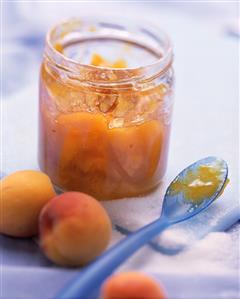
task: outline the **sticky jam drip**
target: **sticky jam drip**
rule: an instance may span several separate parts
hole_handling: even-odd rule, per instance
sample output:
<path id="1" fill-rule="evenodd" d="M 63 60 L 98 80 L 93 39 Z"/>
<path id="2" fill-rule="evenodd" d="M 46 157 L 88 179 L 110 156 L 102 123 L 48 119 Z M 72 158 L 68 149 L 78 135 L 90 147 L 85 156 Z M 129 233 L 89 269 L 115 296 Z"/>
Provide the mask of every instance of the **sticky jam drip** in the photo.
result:
<path id="1" fill-rule="evenodd" d="M 175 195 L 180 192 L 183 193 L 186 200 L 193 202 L 196 204 L 200 204 L 204 199 L 212 197 L 217 191 L 222 180 L 222 174 L 223 170 L 222 168 L 222 164 L 218 164 L 216 165 L 201 165 L 195 170 L 189 170 L 185 176 L 180 179 L 178 178 L 172 185 L 171 191 L 171 195 Z M 229 182 L 229 179 L 227 179 L 220 195 L 221 195 L 226 186 Z"/>

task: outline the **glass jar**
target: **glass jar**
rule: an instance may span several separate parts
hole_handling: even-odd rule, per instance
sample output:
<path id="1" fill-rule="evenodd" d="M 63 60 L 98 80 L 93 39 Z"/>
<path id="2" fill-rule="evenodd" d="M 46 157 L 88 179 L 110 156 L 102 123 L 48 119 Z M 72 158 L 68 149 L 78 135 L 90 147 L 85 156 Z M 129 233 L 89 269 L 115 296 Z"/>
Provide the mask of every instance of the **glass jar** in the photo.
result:
<path id="1" fill-rule="evenodd" d="M 141 195 L 150 191 L 158 185 L 166 170 L 173 99 L 173 85 L 172 52 L 171 44 L 165 34 L 153 27 L 138 25 L 125 20 L 119 21 L 98 20 L 89 18 L 85 20 L 73 19 L 58 25 L 48 32 L 40 76 L 39 131 L 39 160 L 41 170 L 48 174 L 55 185 L 63 191 L 70 190 L 85 192 L 99 199 L 113 199 Z"/>

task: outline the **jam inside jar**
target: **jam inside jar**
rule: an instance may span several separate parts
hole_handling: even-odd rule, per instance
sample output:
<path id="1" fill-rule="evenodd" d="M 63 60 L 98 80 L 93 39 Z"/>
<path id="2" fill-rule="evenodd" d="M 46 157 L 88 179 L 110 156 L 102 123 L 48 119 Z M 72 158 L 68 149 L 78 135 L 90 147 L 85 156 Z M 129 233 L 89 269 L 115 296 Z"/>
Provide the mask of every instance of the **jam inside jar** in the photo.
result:
<path id="1" fill-rule="evenodd" d="M 173 100 L 173 85 L 172 52 L 171 44 L 165 34 L 155 28 L 133 24 L 125 21 L 119 22 L 73 19 L 59 25 L 50 30 L 47 36 L 40 76 L 39 115 L 39 161 L 41 170 L 48 174 L 56 186 L 62 190 L 81 191 L 94 196 L 100 200 L 113 199 L 140 195 L 148 192 L 158 185 L 166 170 L 167 159 Z"/>

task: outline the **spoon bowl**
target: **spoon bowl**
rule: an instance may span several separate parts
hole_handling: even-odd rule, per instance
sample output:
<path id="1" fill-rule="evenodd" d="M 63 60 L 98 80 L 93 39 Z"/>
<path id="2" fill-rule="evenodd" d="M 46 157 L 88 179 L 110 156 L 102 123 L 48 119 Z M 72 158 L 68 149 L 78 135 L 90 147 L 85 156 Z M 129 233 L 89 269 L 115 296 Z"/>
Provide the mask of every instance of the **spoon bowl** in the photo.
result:
<path id="1" fill-rule="evenodd" d="M 228 178 L 228 167 L 226 162 L 222 159 L 215 157 L 208 157 L 197 161 L 189 166 L 179 173 L 176 177 L 170 184 L 166 191 L 164 198 L 161 217 L 166 217 L 169 221 L 174 223 L 185 220 L 192 217 L 208 207 L 223 191 L 226 185 Z M 188 196 L 192 194 L 187 194 L 186 188 L 191 188 L 196 190 L 191 192 L 195 192 L 195 199 Z M 204 176 L 204 173 L 199 179 L 199 171 L 203 166 L 208 177 Z M 196 197 L 197 187 L 200 193 L 202 191 L 202 196 Z M 203 188 L 208 188 L 207 192 L 204 192 Z M 181 185 L 179 188 L 179 182 Z M 208 169 L 211 171 L 206 171 Z M 178 187 L 176 188 L 177 183 Z M 182 186 L 186 187 L 182 188 Z"/>

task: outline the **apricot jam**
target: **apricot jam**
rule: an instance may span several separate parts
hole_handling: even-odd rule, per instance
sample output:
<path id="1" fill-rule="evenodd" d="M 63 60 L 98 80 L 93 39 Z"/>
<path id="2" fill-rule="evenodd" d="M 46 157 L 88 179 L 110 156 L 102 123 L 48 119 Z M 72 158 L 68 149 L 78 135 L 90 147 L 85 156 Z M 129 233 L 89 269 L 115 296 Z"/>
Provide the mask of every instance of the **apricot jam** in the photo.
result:
<path id="1" fill-rule="evenodd" d="M 48 34 L 40 76 L 39 121 L 39 160 L 41 169 L 49 175 L 54 183 L 59 189 L 85 192 L 101 200 L 135 196 L 148 192 L 158 185 L 166 170 L 169 139 L 171 122 L 173 85 L 172 56 L 171 47 L 165 35 L 137 28 L 133 33 L 126 25 L 102 22 L 71 20 L 52 29 Z"/>
<path id="2" fill-rule="evenodd" d="M 193 202 L 196 204 L 201 204 L 204 199 L 212 197 L 217 191 L 220 183 L 222 179 L 222 166 L 220 163 L 215 165 L 200 165 L 195 171 L 189 170 L 185 177 L 181 181 L 180 179 L 173 183 L 172 182 L 171 192 L 173 195 L 183 191 L 185 198 L 189 201 Z M 222 192 L 217 196 L 220 196 L 229 182 L 229 179 L 227 179 Z"/>

